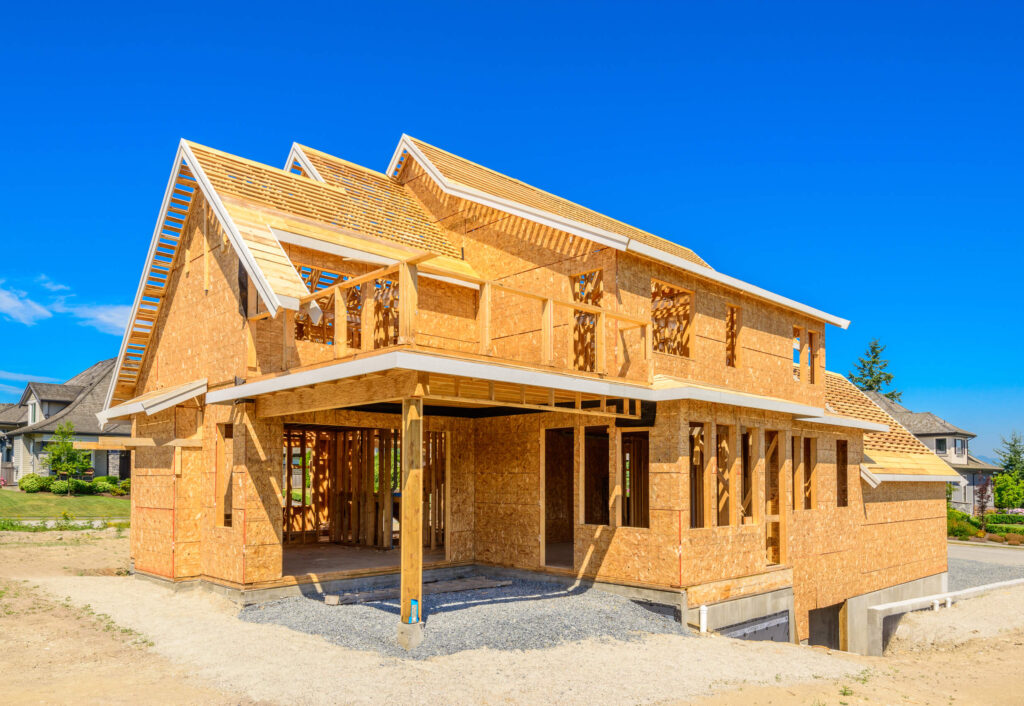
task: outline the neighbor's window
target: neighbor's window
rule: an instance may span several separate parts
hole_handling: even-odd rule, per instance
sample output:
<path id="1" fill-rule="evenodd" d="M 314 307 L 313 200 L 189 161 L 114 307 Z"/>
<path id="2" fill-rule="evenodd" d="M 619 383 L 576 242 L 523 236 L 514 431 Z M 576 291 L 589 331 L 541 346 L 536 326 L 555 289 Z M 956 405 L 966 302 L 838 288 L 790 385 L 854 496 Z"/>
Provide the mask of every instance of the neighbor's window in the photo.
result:
<path id="1" fill-rule="evenodd" d="M 848 450 L 847 441 L 838 439 L 836 449 L 836 471 L 837 493 L 837 507 L 845 507 L 848 505 Z"/>
<path id="2" fill-rule="evenodd" d="M 938 454 L 947 454 L 947 439 L 943 438 L 937 438 L 935 441 L 935 452 Z"/>
<path id="3" fill-rule="evenodd" d="M 685 357 L 690 355 L 691 326 L 693 317 L 693 293 L 652 279 L 651 309 L 652 323 L 652 347 L 654 351 Z"/>
<path id="4" fill-rule="evenodd" d="M 736 306 L 728 305 L 726 315 L 726 365 L 729 367 L 737 367 L 739 350 L 738 341 L 742 324 L 741 319 L 741 309 Z"/>
<path id="5" fill-rule="evenodd" d="M 29 423 L 35 423 L 37 420 L 37 406 L 35 402 L 31 402 L 29 405 Z"/>
<path id="6" fill-rule="evenodd" d="M 964 455 L 965 451 L 966 444 L 964 439 L 957 438 L 954 442 L 955 452 L 958 455 Z"/>

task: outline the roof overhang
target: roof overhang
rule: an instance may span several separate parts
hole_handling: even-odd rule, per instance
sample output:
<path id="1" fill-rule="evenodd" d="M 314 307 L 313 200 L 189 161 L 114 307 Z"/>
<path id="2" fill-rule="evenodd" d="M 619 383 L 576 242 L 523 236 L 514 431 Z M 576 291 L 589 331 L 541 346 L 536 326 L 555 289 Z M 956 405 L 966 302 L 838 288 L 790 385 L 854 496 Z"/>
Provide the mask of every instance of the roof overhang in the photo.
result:
<path id="1" fill-rule="evenodd" d="M 792 415 L 796 421 L 815 420 L 823 417 L 823 409 L 778 399 L 685 384 L 659 389 L 644 386 L 499 364 L 468 360 L 412 351 L 391 351 L 362 358 L 208 391 L 206 395 L 206 403 L 226 403 L 292 389 L 395 370 L 403 370 L 460 377 L 486 381 L 547 388 L 590 395 L 654 402 L 664 402 L 682 400 L 706 402 Z M 861 429 L 860 420 L 837 417 L 827 417 L 831 425 Z"/>
<path id="2" fill-rule="evenodd" d="M 184 384 L 151 392 L 100 412 L 96 415 L 102 429 L 112 419 L 128 418 L 134 414 L 144 413 L 150 415 L 170 408 L 201 395 L 207 393 L 207 378 Z"/>
<path id="3" fill-rule="evenodd" d="M 845 329 L 849 327 L 849 321 L 768 291 L 764 289 L 668 253 L 630 238 L 483 192 L 468 186 L 447 180 L 425 155 L 408 135 L 403 134 L 389 164 L 387 174 L 394 176 L 404 153 L 411 154 L 436 183 L 441 190 L 448 194 L 563 231 L 617 250 L 630 252 L 683 270 L 750 295 L 799 312 Z"/>

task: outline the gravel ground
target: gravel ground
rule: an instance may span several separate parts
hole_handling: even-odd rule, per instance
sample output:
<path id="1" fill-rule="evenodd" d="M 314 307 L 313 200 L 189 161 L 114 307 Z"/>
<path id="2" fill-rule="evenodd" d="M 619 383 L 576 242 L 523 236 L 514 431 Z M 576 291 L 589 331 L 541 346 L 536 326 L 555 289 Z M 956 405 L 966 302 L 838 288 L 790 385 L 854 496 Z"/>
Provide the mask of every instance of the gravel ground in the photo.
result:
<path id="1" fill-rule="evenodd" d="M 671 607 L 644 603 L 596 590 L 572 589 L 548 582 L 517 580 L 505 587 L 424 596 L 424 642 L 415 650 L 407 652 L 395 643 L 399 609 L 398 600 L 391 600 L 352 605 L 326 606 L 320 597 L 296 597 L 244 608 L 238 617 L 246 622 L 278 624 L 298 631 L 320 636 L 337 645 L 359 650 L 371 650 L 383 655 L 421 659 L 475 649 L 524 650 L 552 647 L 562 643 L 592 638 L 603 640 L 636 640 L 650 634 L 686 634 L 686 630 L 675 618 Z"/>
<path id="2" fill-rule="evenodd" d="M 949 591 L 956 591 L 982 585 L 1015 579 L 1024 578 L 1024 567 L 961 559 L 948 558 Z"/>

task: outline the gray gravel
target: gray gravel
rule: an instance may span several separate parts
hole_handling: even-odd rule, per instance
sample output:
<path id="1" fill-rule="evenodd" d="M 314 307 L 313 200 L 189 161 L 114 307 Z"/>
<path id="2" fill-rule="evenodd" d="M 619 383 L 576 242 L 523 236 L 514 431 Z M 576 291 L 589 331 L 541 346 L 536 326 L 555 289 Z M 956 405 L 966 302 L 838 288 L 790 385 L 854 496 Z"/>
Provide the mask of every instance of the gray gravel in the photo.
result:
<path id="1" fill-rule="evenodd" d="M 992 583 L 1016 579 L 1024 578 L 1024 566 L 1015 566 L 961 559 L 949 558 L 948 563 L 949 591 L 955 591 Z"/>
<path id="2" fill-rule="evenodd" d="M 326 606 L 320 596 L 296 597 L 243 608 L 238 617 L 248 622 L 278 624 L 299 631 L 321 636 L 338 645 L 360 650 L 372 650 L 384 655 L 420 659 L 474 649 L 523 650 L 551 647 L 564 642 L 593 638 L 612 640 L 635 640 L 652 633 L 686 634 L 687 630 L 675 619 L 672 607 L 644 603 L 596 590 L 582 588 L 572 589 L 548 582 L 516 580 L 511 585 L 497 588 L 424 596 L 424 642 L 415 650 L 407 652 L 396 644 L 399 607 L 397 599 L 356 605 Z"/>

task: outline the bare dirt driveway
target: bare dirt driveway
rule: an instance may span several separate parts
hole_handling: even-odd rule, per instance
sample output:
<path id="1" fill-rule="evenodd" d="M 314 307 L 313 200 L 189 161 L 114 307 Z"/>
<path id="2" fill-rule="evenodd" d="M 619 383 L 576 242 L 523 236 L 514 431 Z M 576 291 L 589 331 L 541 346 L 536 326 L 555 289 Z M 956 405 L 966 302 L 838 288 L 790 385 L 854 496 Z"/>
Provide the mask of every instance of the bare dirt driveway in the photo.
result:
<path id="1" fill-rule="evenodd" d="M 592 639 L 529 651 L 480 649 L 415 661 L 345 648 L 319 637 L 274 625 L 242 622 L 234 605 L 201 590 L 177 593 L 125 575 L 127 540 L 114 531 L 23 534 L 0 533 L 0 643 L 4 661 L 0 703 L 385 703 L 580 703 L 849 704 L 954 704 L 990 702 L 1016 685 L 1016 676 L 1004 666 L 1024 657 L 1022 624 L 983 637 L 938 645 L 911 641 L 913 648 L 886 658 L 866 658 L 799 646 L 740 642 L 718 637 L 654 635 L 630 642 Z M 963 678 L 965 663 L 971 664 L 971 679 Z"/>

